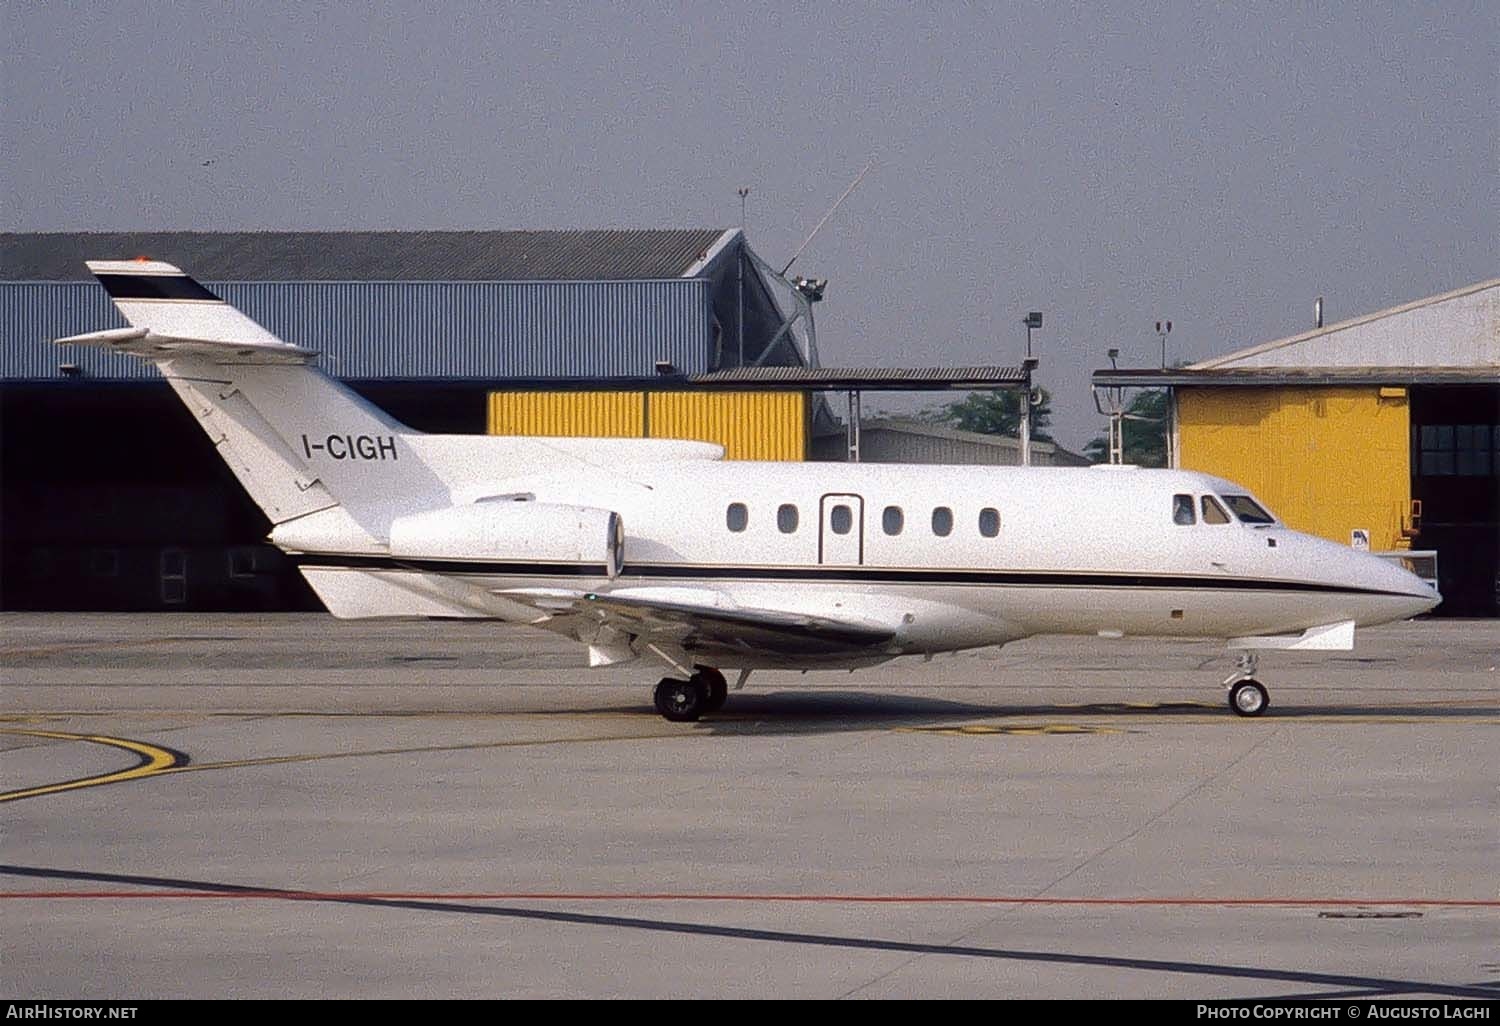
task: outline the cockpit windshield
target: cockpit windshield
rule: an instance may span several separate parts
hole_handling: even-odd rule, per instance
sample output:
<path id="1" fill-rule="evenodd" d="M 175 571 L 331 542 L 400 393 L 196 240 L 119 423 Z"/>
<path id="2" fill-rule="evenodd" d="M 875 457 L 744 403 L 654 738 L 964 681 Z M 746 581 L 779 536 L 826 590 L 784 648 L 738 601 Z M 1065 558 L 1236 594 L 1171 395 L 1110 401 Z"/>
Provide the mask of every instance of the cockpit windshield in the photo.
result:
<path id="1" fill-rule="evenodd" d="M 1272 524 L 1276 521 L 1272 515 L 1247 495 L 1224 495 L 1220 496 L 1234 514 L 1242 523 L 1254 525 Z"/>

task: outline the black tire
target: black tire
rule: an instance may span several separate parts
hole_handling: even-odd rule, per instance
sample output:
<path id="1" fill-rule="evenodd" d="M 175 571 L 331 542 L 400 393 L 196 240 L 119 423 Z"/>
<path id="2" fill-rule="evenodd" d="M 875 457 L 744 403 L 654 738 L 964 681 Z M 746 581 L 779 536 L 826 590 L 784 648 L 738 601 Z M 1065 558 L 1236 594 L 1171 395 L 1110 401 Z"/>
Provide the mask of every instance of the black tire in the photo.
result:
<path id="1" fill-rule="evenodd" d="M 658 684 L 654 693 L 654 701 L 657 711 L 668 720 L 674 722 L 696 722 L 705 710 L 708 694 L 706 686 L 698 680 L 687 681 L 673 678 L 664 678 Z"/>
<path id="2" fill-rule="evenodd" d="M 1228 701 L 1230 709 L 1238 715 L 1245 717 L 1256 717 L 1262 715 L 1269 706 L 1268 692 L 1259 682 L 1252 679 L 1238 682 L 1229 692 Z"/>
<path id="3" fill-rule="evenodd" d="M 705 712 L 715 712 L 723 708 L 727 700 L 728 692 L 727 678 L 719 670 L 709 667 L 698 667 L 695 678 L 701 681 L 706 687 L 706 696 Z"/>

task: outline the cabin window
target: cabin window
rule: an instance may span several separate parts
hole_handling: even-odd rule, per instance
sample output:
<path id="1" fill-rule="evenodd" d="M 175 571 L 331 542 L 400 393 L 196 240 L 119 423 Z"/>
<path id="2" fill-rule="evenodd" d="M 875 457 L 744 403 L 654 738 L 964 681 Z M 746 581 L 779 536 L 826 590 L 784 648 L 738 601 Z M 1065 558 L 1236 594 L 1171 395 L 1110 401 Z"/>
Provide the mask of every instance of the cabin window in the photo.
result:
<path id="1" fill-rule="evenodd" d="M 843 535 L 849 533 L 852 527 L 853 517 L 849 506 L 841 504 L 833 507 L 830 512 L 829 522 L 831 530 L 836 534 Z"/>
<path id="2" fill-rule="evenodd" d="M 742 532 L 746 529 L 748 522 L 748 511 L 746 505 L 742 503 L 733 503 L 728 506 L 726 516 L 726 523 L 729 530 L 733 532 Z"/>
<path id="3" fill-rule="evenodd" d="M 946 537 L 951 533 L 953 526 L 953 514 L 950 508 L 944 507 L 938 507 L 933 510 L 932 517 L 932 529 L 934 534 L 940 537 Z"/>
<path id="4" fill-rule="evenodd" d="M 1174 524 L 1186 526 L 1196 524 L 1196 519 L 1193 496 L 1186 494 L 1175 494 L 1173 498 L 1173 510 L 1172 517 Z"/>
<path id="5" fill-rule="evenodd" d="M 786 534 L 794 533 L 798 529 L 799 515 L 797 507 L 791 504 L 782 504 L 777 511 L 777 525 L 780 532 Z"/>
<path id="6" fill-rule="evenodd" d="M 1274 524 L 1274 517 L 1247 495 L 1226 495 L 1222 497 L 1236 517 L 1242 522 L 1248 524 Z"/>
<path id="7" fill-rule="evenodd" d="M 1000 516 L 997 510 L 993 508 L 985 508 L 980 511 L 978 521 L 979 530 L 982 536 L 992 538 L 998 535 L 1000 527 Z"/>
<path id="8" fill-rule="evenodd" d="M 886 506 L 883 512 L 882 519 L 882 528 L 886 535 L 893 536 L 901 534 L 904 526 L 904 514 L 901 508 L 897 506 Z"/>
<path id="9" fill-rule="evenodd" d="M 1213 525 L 1226 524 L 1230 522 L 1230 517 L 1221 505 L 1211 496 L 1204 495 L 1201 501 L 1203 523 Z"/>

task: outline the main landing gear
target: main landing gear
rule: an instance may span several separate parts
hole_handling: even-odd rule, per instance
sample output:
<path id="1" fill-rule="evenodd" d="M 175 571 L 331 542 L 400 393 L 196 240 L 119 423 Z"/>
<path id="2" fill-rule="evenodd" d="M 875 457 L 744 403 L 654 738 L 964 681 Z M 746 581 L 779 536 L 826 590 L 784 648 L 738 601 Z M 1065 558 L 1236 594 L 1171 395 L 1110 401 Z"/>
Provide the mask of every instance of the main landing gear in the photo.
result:
<path id="1" fill-rule="evenodd" d="M 1231 710 L 1238 715 L 1248 717 L 1260 716 L 1269 706 L 1268 692 L 1262 684 L 1254 678 L 1258 662 L 1257 654 L 1249 649 L 1240 652 L 1235 672 L 1223 682 L 1228 690 L 1228 704 Z"/>
<path id="2" fill-rule="evenodd" d="M 721 672 L 711 667 L 698 666 L 690 679 L 663 678 L 655 688 L 654 699 L 656 710 L 670 722 L 694 722 L 705 713 L 714 712 L 722 708 L 727 699 L 728 687 L 727 680 Z"/>

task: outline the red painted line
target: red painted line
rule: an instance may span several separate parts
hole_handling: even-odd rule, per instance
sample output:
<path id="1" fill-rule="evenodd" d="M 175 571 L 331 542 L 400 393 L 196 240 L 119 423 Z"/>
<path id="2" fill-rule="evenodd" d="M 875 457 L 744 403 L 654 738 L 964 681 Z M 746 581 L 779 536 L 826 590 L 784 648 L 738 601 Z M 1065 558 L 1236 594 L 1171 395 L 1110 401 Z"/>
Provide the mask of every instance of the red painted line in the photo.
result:
<path id="1" fill-rule="evenodd" d="M 972 896 L 950 895 L 885 895 L 676 893 L 454 892 L 224 891 L 159 890 L 81 891 L 37 891 L 0 891 L 0 899 L 41 900 L 66 899 L 116 900 L 155 899 L 217 899 L 221 900 L 270 899 L 297 901 L 486 901 L 585 902 L 745 902 L 847 904 L 971 904 L 996 905 L 1164 907 L 1350 907 L 1500 908 L 1500 899 L 1229 898 L 1164 897 L 1156 898 Z"/>

